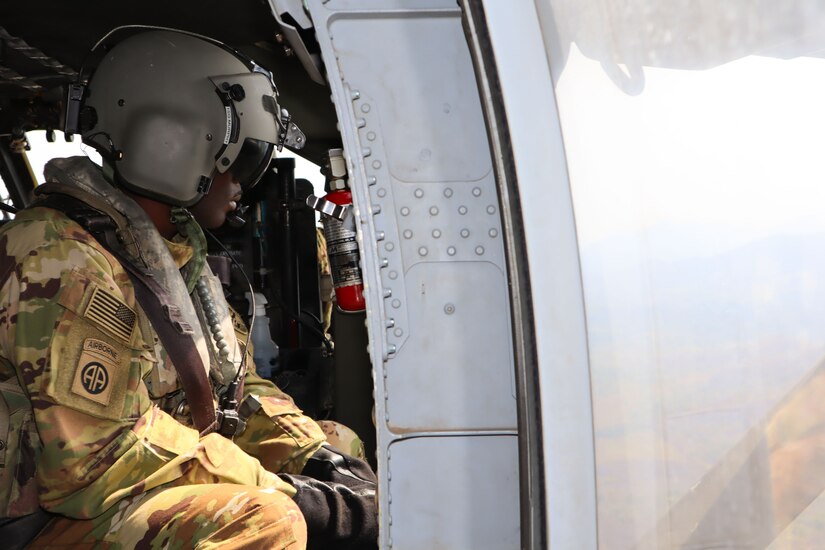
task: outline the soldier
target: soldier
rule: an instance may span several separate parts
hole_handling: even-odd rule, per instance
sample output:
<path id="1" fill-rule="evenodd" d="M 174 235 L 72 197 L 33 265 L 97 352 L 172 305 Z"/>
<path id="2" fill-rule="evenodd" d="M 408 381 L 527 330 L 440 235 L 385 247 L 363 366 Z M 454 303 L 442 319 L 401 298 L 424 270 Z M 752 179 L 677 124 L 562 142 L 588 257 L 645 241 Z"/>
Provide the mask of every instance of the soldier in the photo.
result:
<path id="1" fill-rule="evenodd" d="M 323 431 L 272 384 L 256 376 L 245 346 L 246 330 L 226 304 L 219 282 L 207 266 L 204 228 L 221 226 L 244 192 L 260 178 L 277 147 L 303 144 L 303 136 L 278 104 L 272 74 L 220 43 L 184 33 L 153 29 L 132 34 L 107 51 L 90 79 L 82 77 L 70 94 L 67 125 L 76 124 L 84 142 L 96 148 L 105 161 L 102 170 L 83 157 L 52 160 L 44 170 L 48 182 L 38 189 L 39 201 L 0 230 L 0 393 L 6 396 L 6 419 L 20 444 L 6 450 L 0 482 L 0 516 L 33 518 L 40 508 L 57 515 L 29 546 L 137 548 L 183 547 L 270 548 L 367 548 L 376 546 L 375 476 L 365 463 L 326 446 Z"/>

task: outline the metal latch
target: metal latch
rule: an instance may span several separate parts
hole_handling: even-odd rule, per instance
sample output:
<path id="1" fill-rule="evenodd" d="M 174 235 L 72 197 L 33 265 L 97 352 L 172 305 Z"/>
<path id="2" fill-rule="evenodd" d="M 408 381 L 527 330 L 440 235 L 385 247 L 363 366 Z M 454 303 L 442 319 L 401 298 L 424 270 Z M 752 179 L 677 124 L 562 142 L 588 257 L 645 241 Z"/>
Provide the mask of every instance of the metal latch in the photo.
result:
<path id="1" fill-rule="evenodd" d="M 306 200 L 306 204 L 310 207 L 324 215 L 331 217 L 343 222 L 350 214 L 351 209 L 351 205 L 339 205 L 325 199 L 313 195 L 309 195 Z"/>

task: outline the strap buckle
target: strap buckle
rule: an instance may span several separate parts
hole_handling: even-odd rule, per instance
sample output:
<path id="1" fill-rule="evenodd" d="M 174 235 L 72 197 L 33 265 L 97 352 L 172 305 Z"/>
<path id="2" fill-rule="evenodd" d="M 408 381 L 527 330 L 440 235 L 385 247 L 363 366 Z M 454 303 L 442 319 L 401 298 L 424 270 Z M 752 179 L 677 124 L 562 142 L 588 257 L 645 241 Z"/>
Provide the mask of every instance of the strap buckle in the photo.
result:
<path id="1" fill-rule="evenodd" d="M 217 411 L 218 427 L 217 432 L 230 439 L 242 434 L 245 430 L 247 425 L 247 420 L 262 407 L 260 400 L 256 395 L 248 395 L 243 401 L 237 409 L 229 408 L 220 409 Z"/>

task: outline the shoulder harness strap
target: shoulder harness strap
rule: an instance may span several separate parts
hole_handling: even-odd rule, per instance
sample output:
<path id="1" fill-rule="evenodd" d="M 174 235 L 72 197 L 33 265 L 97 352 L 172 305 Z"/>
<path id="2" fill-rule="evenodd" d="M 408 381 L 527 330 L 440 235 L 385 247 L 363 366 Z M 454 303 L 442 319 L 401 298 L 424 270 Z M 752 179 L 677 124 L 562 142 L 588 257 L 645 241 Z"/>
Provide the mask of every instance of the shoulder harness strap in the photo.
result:
<path id="1" fill-rule="evenodd" d="M 118 259 L 128 274 L 133 284 L 137 301 L 146 314 L 175 366 L 187 398 L 194 423 L 202 436 L 215 430 L 218 425 L 211 386 L 202 360 L 192 337 L 193 328 L 181 318 L 180 310 L 166 291 L 145 267 L 138 267 L 126 256 L 118 242 L 117 225 L 110 215 L 88 204 L 79 198 L 61 193 L 51 193 L 39 196 L 33 206 L 42 206 L 61 211 L 85 229 L 105 248 Z"/>

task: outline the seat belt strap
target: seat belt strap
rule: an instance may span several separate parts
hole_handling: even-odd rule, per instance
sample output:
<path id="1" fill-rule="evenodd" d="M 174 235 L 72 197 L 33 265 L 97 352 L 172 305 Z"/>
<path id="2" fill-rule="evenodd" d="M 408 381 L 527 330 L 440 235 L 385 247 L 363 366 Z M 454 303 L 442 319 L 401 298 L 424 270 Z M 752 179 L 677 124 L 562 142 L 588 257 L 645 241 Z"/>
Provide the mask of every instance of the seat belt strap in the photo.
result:
<path id="1" fill-rule="evenodd" d="M 108 214 L 90 206 L 78 198 L 56 193 L 39 196 L 35 205 L 48 207 L 62 212 L 86 229 L 102 246 L 117 258 L 126 271 L 134 286 L 136 299 L 152 325 L 174 365 L 186 395 L 193 421 L 201 436 L 215 431 L 218 425 L 212 390 L 203 361 L 192 337 L 194 329 L 180 317 L 180 311 L 168 293 L 148 271 L 139 268 L 119 249 L 115 232 L 117 226 Z"/>

